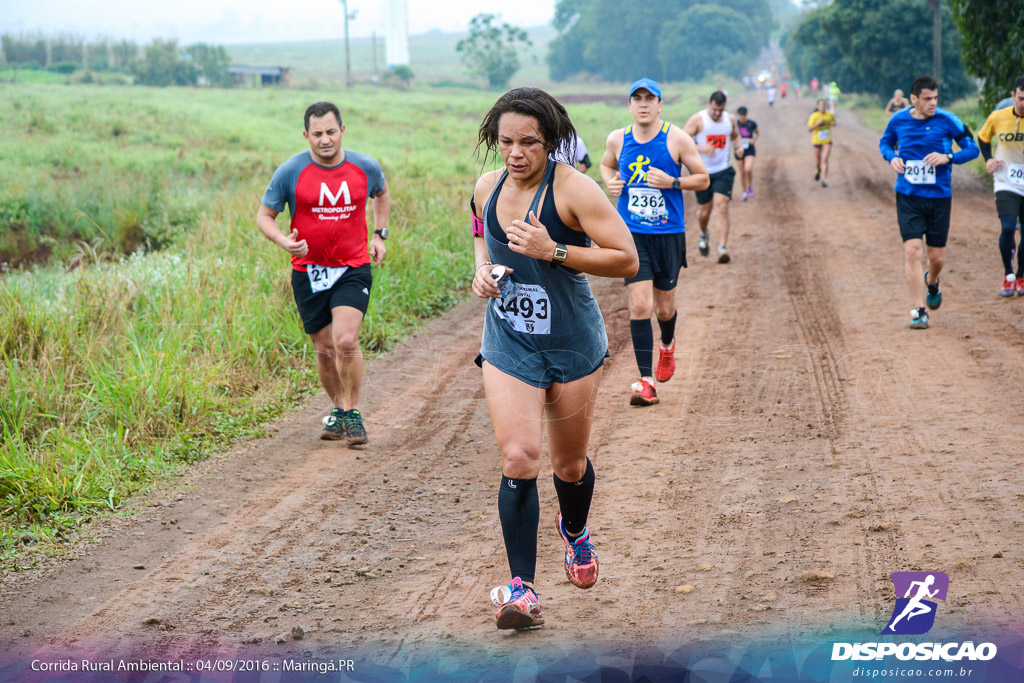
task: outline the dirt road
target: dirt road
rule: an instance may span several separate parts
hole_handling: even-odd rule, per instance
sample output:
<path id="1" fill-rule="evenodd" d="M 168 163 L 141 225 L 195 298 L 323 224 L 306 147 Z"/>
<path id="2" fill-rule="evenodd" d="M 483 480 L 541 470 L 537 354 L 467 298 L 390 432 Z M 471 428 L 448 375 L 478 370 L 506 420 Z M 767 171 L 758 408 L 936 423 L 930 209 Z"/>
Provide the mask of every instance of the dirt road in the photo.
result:
<path id="1" fill-rule="evenodd" d="M 690 262 L 679 287 L 678 371 L 653 409 L 630 409 L 626 397 L 635 373 L 622 286 L 594 277 L 612 345 L 590 450 L 599 478 L 591 522 L 602 563 L 600 584 L 584 593 L 564 580 L 549 469 L 540 478 L 542 525 L 538 581 L 547 627 L 524 634 L 496 632 L 487 591 L 508 579 L 496 509 L 498 458 L 474 357 L 480 338 L 482 303 L 470 300 L 367 370 L 363 409 L 372 443 L 360 451 L 316 439 L 328 402 L 323 396 L 275 424 L 273 438 L 244 444 L 198 467 L 195 475 L 132 516 L 97 525 L 97 543 L 84 545 L 78 558 L 2 580 L 0 643 L 21 658 L 140 654 L 164 659 L 246 655 L 323 657 L 359 653 L 361 671 L 409 675 L 418 665 L 456 678 L 468 652 L 498 668 L 541 666 L 537 653 L 571 653 L 583 643 L 606 643 L 610 657 L 642 649 L 768 637 L 787 638 L 839 628 L 882 630 L 893 606 L 892 570 L 940 570 L 950 575 L 950 596 L 941 610 L 943 628 L 1001 627 L 1023 612 L 1024 542 L 1018 526 L 1024 505 L 1018 375 L 1024 367 L 1024 299 L 999 298 L 998 226 L 990 189 L 957 168 L 951 241 L 942 282 L 945 299 L 927 331 L 911 331 L 890 170 L 877 154 L 877 135 L 841 111 L 829 188 L 817 186 L 805 123 L 812 103 L 789 100 L 771 110 L 751 95 L 729 104 L 747 104 L 761 128 L 754 201 L 732 203 L 731 265 L 699 257 L 691 213 Z M 833 577 L 804 580 L 814 570 Z"/>

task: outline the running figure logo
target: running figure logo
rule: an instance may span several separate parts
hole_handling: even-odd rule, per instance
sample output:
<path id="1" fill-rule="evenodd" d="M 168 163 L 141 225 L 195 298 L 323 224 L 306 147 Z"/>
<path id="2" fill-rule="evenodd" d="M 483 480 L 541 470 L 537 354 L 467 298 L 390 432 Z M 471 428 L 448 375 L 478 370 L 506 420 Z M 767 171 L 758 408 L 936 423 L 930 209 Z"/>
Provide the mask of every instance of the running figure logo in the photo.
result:
<path id="1" fill-rule="evenodd" d="M 895 572 L 890 575 L 896 592 L 897 598 L 890 621 L 880 634 L 921 635 L 932 629 L 936 613 L 937 604 L 934 600 L 946 600 L 949 583 L 949 578 L 944 572 Z"/>
<path id="2" fill-rule="evenodd" d="M 628 168 L 633 171 L 633 173 L 626 185 L 632 185 L 639 175 L 640 182 L 646 182 L 647 174 L 643 167 L 651 164 L 651 159 L 642 155 L 637 156 L 636 162 L 628 164 Z"/>

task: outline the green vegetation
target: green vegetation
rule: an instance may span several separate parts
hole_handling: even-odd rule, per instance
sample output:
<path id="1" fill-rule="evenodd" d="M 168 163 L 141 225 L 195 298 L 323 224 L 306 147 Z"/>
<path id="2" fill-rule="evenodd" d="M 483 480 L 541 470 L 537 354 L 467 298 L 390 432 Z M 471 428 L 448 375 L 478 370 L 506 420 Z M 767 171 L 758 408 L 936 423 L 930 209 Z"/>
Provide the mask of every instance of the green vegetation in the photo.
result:
<path id="1" fill-rule="evenodd" d="M 3 54 L 3 60 L 12 70 L 10 80 L 14 82 L 17 68 L 29 73 L 42 69 L 69 77 L 68 82 L 80 84 L 111 82 L 125 85 L 126 74 L 131 74 L 137 83 L 157 86 L 180 85 L 209 85 L 227 87 L 234 85 L 235 79 L 227 70 L 231 61 L 225 47 L 198 43 L 180 49 L 176 40 L 155 39 L 144 48 L 141 57 L 139 46 L 132 41 L 125 40 L 115 43 L 102 39 L 89 44 L 79 36 L 63 34 L 51 38 L 39 33 L 32 35 L 4 33 L 0 38 L 0 50 Z M 105 78 L 97 73 L 113 72 L 120 78 Z M 29 76 L 25 82 L 53 82 Z"/>
<path id="2" fill-rule="evenodd" d="M 884 103 L 898 87 L 908 93 L 914 77 L 932 72 L 932 15 L 929 0 L 836 0 L 806 13 L 783 42 L 787 63 L 794 76 L 803 83 L 816 76 L 823 82 L 836 81 L 845 93 L 856 92 L 874 95 Z M 961 61 L 961 38 L 953 22 L 949 7 L 943 3 L 941 88 L 951 98 L 959 98 L 974 92 L 975 86 L 968 77 Z"/>
<path id="3" fill-rule="evenodd" d="M 290 67 L 293 84 L 299 88 L 315 89 L 329 82 L 345 82 L 345 53 L 343 40 L 324 40 L 293 43 L 269 43 L 226 46 L 234 63 L 282 66 Z M 409 36 L 410 62 L 419 84 L 441 86 L 472 85 L 456 47 L 469 33 L 436 33 Z M 532 45 L 518 50 L 521 67 L 509 83 L 510 87 L 529 84 L 542 87 L 551 83 L 545 59 L 549 43 L 557 32 L 550 26 L 527 27 Z M 350 43 L 352 75 L 356 82 L 370 83 L 374 75 L 374 41 L 370 38 L 351 38 Z M 382 35 L 376 38 L 376 70 L 383 77 L 387 72 L 384 56 L 384 43 Z"/>
<path id="4" fill-rule="evenodd" d="M 460 53 L 469 73 L 475 77 L 481 77 L 487 80 L 490 87 L 494 89 L 500 89 L 505 87 L 520 67 L 518 52 L 521 48 L 533 45 L 524 30 L 506 23 L 499 26 L 495 24 L 496 15 L 483 13 L 475 16 L 470 20 L 468 37 L 458 42 L 455 50 Z"/>
<path id="5" fill-rule="evenodd" d="M 554 24 L 562 33 L 552 42 L 549 57 L 552 78 L 558 80 L 587 75 L 610 81 L 633 81 L 642 76 L 668 80 L 700 80 L 717 73 L 739 78 L 767 44 L 776 23 L 768 0 L 664 0 L 654 9 L 646 5 L 631 5 L 611 0 L 559 0 L 556 6 Z"/>
<path id="6" fill-rule="evenodd" d="M 9 566 L 73 531 L 81 514 L 114 509 L 157 477 L 224 448 L 233 440 L 260 434 L 260 425 L 319 389 L 310 342 L 301 330 L 290 291 L 288 256 L 261 236 L 253 221 L 260 197 L 275 167 L 304 148 L 301 114 L 310 101 L 335 97 L 337 92 L 134 87 L 129 89 L 0 83 L 0 235 L 17 234 L 51 265 L 0 270 L 0 566 Z M 403 93 L 360 85 L 338 100 L 346 123 L 345 146 L 381 159 L 393 196 L 388 265 L 377 270 L 362 342 L 371 355 L 387 350 L 422 323 L 466 297 L 472 258 L 466 202 L 476 176 L 485 169 L 474 153 L 478 123 L 496 95 L 455 89 L 415 88 Z M 595 154 L 611 129 L 626 124 L 625 83 L 586 96 L 566 97 L 571 117 Z M 679 124 L 703 104 L 712 89 L 739 86 L 730 82 L 680 86 L 665 83 L 665 119 Z"/>
<path id="7" fill-rule="evenodd" d="M 992 110 L 998 101 L 1007 96 L 1012 89 L 1014 81 L 1024 73 L 1024 4 L 1017 0 L 951 0 L 952 12 L 963 39 L 962 49 L 964 63 L 970 73 L 984 81 L 981 97 L 986 112 Z"/>

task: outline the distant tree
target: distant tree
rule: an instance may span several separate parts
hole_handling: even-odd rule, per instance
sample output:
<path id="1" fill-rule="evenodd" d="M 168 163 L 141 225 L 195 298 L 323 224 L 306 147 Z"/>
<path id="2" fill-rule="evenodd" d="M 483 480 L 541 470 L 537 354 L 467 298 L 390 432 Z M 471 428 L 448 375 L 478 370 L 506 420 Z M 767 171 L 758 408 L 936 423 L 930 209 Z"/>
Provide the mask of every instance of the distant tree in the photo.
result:
<path id="1" fill-rule="evenodd" d="M 836 0 L 805 15 L 786 44 L 786 52 L 791 71 L 801 80 L 816 76 L 826 81 L 836 81 L 844 91 L 869 93 L 887 98 L 896 87 L 907 90 L 916 76 L 931 73 L 932 20 L 929 0 Z M 942 98 L 947 102 L 972 92 L 974 88 L 961 61 L 960 36 L 956 33 L 948 7 L 943 8 L 943 70 L 941 82 Z M 808 64 L 821 69 L 821 73 L 807 73 Z"/>
<path id="2" fill-rule="evenodd" d="M 130 71 L 137 60 L 139 56 L 139 47 L 134 41 L 128 40 L 123 40 L 111 46 L 112 65 L 115 69 L 119 69 L 123 71 Z"/>
<path id="3" fill-rule="evenodd" d="M 659 0 L 656 13 L 648 6 L 623 3 L 619 0 L 559 0 L 555 8 L 554 26 L 561 32 L 551 44 L 548 59 L 551 78 L 561 80 L 579 74 L 590 74 L 609 81 L 630 81 L 642 76 L 657 78 L 699 78 L 693 74 L 710 72 L 740 73 L 768 43 L 775 21 L 768 0 Z M 709 55 L 716 64 L 708 68 Z M 702 23 L 714 21 L 714 26 Z"/>
<path id="4" fill-rule="evenodd" d="M 89 43 L 84 46 L 84 58 L 86 67 L 91 70 L 100 71 L 105 71 L 110 69 L 111 62 L 110 53 L 110 45 L 108 40 L 103 39 L 93 43 Z"/>
<path id="5" fill-rule="evenodd" d="M 84 64 L 84 38 L 70 34 L 60 33 L 56 38 L 49 41 L 50 45 L 50 63 L 63 62 L 73 62 L 79 64 Z"/>
<path id="6" fill-rule="evenodd" d="M 196 77 L 202 77 L 211 85 L 223 87 L 231 87 L 234 83 L 234 76 L 228 72 L 231 60 L 227 50 L 222 46 L 216 46 L 203 43 L 196 43 L 185 48 L 185 53 L 190 57 L 194 67 Z"/>
<path id="7" fill-rule="evenodd" d="M 699 4 L 690 8 L 662 27 L 658 41 L 658 53 L 664 77 L 669 80 L 700 80 L 713 72 L 740 77 L 760 51 L 761 45 L 749 39 L 754 32 L 749 21 L 735 11 L 722 6 Z"/>
<path id="8" fill-rule="evenodd" d="M 176 40 L 172 39 L 167 40 L 155 39 L 144 48 L 144 58 L 134 63 L 133 70 L 139 84 L 157 86 L 182 85 L 190 85 L 195 83 L 197 70 L 193 61 L 183 57 L 178 48 Z"/>
<path id="9" fill-rule="evenodd" d="M 1019 0 L 950 0 L 952 13 L 962 38 L 962 58 L 967 70 L 984 82 L 981 93 L 984 112 L 991 111 L 999 100 L 1006 96 L 1015 79 L 1024 74 L 1024 4 Z"/>
<path id="10" fill-rule="evenodd" d="M 41 33 L 32 36 L 23 34 L 16 36 L 10 33 L 4 33 L 0 38 L 0 46 L 3 50 L 6 62 L 13 65 L 44 67 L 49 63 L 47 41 Z"/>
<path id="11" fill-rule="evenodd" d="M 407 65 L 402 64 L 397 66 L 388 73 L 393 76 L 392 77 L 401 83 L 404 87 L 408 87 L 415 76 L 413 70 Z"/>
<path id="12" fill-rule="evenodd" d="M 496 15 L 483 13 L 477 15 L 470 21 L 468 37 L 457 44 L 456 50 L 462 54 L 462 59 L 472 74 L 486 78 L 491 88 L 504 88 L 520 66 L 517 50 L 533 44 L 524 30 L 505 23 L 500 26 L 495 25 Z"/>

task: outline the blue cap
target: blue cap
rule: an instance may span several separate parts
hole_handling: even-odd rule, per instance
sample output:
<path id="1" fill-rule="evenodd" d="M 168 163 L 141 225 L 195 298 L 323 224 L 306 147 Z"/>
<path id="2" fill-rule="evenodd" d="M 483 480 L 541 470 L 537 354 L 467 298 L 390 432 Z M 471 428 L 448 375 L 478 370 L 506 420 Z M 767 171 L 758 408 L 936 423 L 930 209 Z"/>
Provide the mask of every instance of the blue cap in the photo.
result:
<path id="1" fill-rule="evenodd" d="M 660 87 L 657 82 L 649 78 L 641 78 L 632 84 L 629 91 L 628 98 L 631 98 L 635 91 L 642 88 L 647 90 L 661 99 L 662 95 Z"/>

